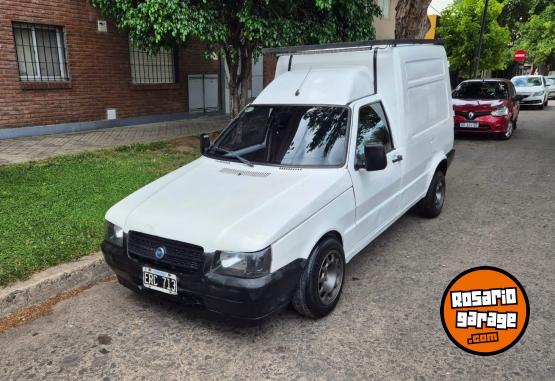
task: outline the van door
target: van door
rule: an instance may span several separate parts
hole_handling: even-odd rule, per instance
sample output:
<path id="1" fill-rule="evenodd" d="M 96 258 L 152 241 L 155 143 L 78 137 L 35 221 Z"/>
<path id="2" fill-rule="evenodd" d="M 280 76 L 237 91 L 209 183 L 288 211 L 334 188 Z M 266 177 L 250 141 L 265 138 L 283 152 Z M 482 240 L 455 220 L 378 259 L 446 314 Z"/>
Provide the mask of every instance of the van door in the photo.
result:
<path id="1" fill-rule="evenodd" d="M 349 165 L 355 195 L 356 207 L 356 241 L 366 241 L 373 238 L 399 214 L 400 201 L 399 196 L 401 186 L 402 164 L 401 166 L 402 157 L 395 145 L 384 109 L 380 101 L 356 106 L 355 105 L 353 118 L 354 126 L 353 130 L 356 134 L 354 158 L 354 163 L 364 162 L 364 146 L 368 143 L 382 143 L 386 147 L 387 157 L 387 165 L 385 169 L 378 171 L 367 171 L 363 168 L 356 170 L 354 165 Z"/>

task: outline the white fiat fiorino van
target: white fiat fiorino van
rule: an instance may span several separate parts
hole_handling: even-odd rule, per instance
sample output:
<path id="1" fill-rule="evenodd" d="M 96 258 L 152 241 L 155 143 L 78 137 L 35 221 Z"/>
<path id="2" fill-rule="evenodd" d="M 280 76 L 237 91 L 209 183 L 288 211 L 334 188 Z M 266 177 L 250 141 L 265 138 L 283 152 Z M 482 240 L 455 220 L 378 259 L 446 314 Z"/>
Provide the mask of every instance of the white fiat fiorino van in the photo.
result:
<path id="1" fill-rule="evenodd" d="M 345 280 L 345 264 L 415 204 L 424 217 L 432 218 L 440 215 L 445 199 L 445 175 L 453 154 L 453 115 L 446 53 L 442 45 L 420 41 L 381 41 L 272 49 L 268 51 L 279 56 L 275 78 L 250 105 L 245 108 L 211 144 L 205 134 L 201 139 L 202 157 L 138 190 L 115 205 L 106 213 L 107 235 L 102 247 L 106 261 L 116 273 L 120 283 L 136 291 L 152 293 L 233 317 L 254 320 L 266 317 L 291 303 L 301 315 L 317 318 L 330 314 L 339 300 Z"/>

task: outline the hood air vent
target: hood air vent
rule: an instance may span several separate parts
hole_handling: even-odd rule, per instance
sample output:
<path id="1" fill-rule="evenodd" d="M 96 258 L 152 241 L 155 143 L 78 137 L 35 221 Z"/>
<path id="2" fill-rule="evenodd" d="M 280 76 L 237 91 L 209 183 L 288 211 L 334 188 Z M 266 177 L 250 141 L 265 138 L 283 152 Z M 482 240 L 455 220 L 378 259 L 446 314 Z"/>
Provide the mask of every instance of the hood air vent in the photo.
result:
<path id="1" fill-rule="evenodd" d="M 239 170 L 228 168 L 224 168 L 219 171 L 219 172 L 239 176 L 261 177 L 267 177 L 271 174 L 268 172 L 253 171 L 245 170 Z"/>

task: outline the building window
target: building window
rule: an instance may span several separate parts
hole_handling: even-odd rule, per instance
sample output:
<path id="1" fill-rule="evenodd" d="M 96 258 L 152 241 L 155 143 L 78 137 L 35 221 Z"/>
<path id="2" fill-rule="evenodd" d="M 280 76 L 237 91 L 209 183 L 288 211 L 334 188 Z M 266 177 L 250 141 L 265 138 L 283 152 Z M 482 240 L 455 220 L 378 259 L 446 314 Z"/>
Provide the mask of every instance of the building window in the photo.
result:
<path id="1" fill-rule="evenodd" d="M 64 32 L 62 27 L 36 24 L 20 23 L 13 23 L 13 29 L 20 79 L 23 81 L 63 81 L 69 79 L 65 47 Z"/>
<path id="2" fill-rule="evenodd" d="M 377 3 L 381 10 L 382 14 L 381 18 L 388 18 L 389 16 L 389 6 L 390 0 L 377 0 Z"/>
<path id="3" fill-rule="evenodd" d="M 175 61 L 175 54 L 173 49 L 165 48 L 161 48 L 157 54 L 151 55 L 146 51 L 136 47 L 130 39 L 129 47 L 130 55 L 131 76 L 133 84 L 170 84 L 176 82 Z"/>

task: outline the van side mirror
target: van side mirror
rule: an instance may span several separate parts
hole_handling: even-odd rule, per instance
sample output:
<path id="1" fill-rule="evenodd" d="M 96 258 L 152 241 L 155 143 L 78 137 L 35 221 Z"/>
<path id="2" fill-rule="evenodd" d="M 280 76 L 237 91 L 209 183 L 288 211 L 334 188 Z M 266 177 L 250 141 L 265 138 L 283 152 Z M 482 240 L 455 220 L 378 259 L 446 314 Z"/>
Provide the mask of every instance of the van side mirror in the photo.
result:
<path id="1" fill-rule="evenodd" d="M 384 145 L 380 143 L 371 143 L 365 145 L 364 149 L 365 163 L 356 163 L 355 168 L 356 169 L 364 168 L 367 171 L 377 171 L 385 169 L 387 165 L 387 161 L 386 150 Z"/>
<path id="2" fill-rule="evenodd" d="M 201 154 L 204 154 L 210 146 L 211 144 L 208 134 L 204 133 L 203 132 L 200 136 L 200 150 Z"/>

